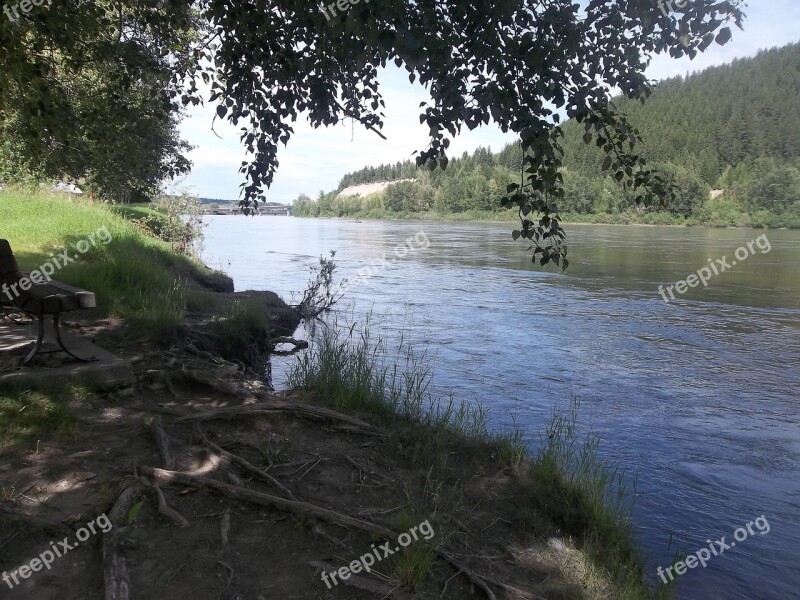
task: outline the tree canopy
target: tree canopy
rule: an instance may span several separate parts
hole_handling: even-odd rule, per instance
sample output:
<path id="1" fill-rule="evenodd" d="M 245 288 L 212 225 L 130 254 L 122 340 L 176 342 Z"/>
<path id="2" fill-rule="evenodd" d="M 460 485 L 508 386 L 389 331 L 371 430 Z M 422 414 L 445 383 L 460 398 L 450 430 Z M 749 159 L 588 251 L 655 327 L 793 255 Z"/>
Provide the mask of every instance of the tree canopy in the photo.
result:
<path id="1" fill-rule="evenodd" d="M 685 77 L 675 77 L 658 82 L 645 105 L 623 97 L 614 97 L 616 105 L 640 131 L 645 142 L 639 151 L 673 186 L 675 191 L 668 205 L 636 206 L 634 190 L 626 190 L 600 170 L 605 157 L 602 148 L 584 143 L 584 128 L 573 119 L 564 124 L 562 177 L 565 195 L 558 207 L 561 218 L 616 223 L 641 222 L 653 224 L 703 224 L 726 226 L 800 227 L 800 86 L 800 43 L 760 52 L 756 56 L 709 68 Z M 466 213 L 472 218 L 508 218 L 508 214 L 496 201 L 508 184 L 518 181 L 523 158 L 519 142 L 510 144 L 497 153 L 482 147 L 451 160 L 446 170 L 427 171 L 409 160 L 392 164 L 373 165 L 344 175 L 337 188 L 313 201 L 306 197 L 295 200 L 296 215 L 393 217 L 431 211 L 441 215 Z M 360 197 L 340 193 L 348 186 L 413 179 L 389 186 L 385 190 Z M 711 197 L 711 188 L 719 190 Z"/>
<path id="2" fill-rule="evenodd" d="M 725 44 L 731 37 L 730 24 L 741 26 L 743 16 L 735 1 L 681 0 L 659 4 L 650 0 L 591 0 L 584 5 L 562 0 L 394 0 L 354 3 L 332 16 L 313 0 L 203 0 L 191 3 L 179 0 L 150 0 L 123 4 L 70 1 L 39 7 L 16 22 L 0 25 L 0 46 L 7 65 L 0 78 L 0 112 L 7 111 L 11 98 L 19 104 L 26 129 L 38 132 L 46 145 L 75 134 L 59 115 L 71 108 L 68 92 L 51 88 L 55 58 L 72 68 L 81 68 L 120 56 L 109 38 L 125 39 L 159 57 L 170 71 L 169 95 L 186 106 L 207 100 L 216 103 L 217 116 L 241 127 L 241 140 L 252 156 L 242 164 L 244 208 L 262 200 L 278 166 L 278 147 L 291 139 L 293 122 L 305 115 L 313 126 L 332 125 L 349 118 L 379 133 L 385 104 L 378 84 L 379 69 L 393 62 L 430 93 L 430 101 L 420 106 L 420 120 L 430 132 L 417 156 L 418 165 L 446 168 L 450 142 L 459 132 L 492 122 L 519 135 L 524 154 L 520 183 L 510 185 L 502 203 L 518 207 L 522 226 L 514 235 L 531 241 L 534 257 L 544 263 L 566 258 L 566 249 L 556 212 L 562 196 L 560 113 L 586 124 L 585 143 L 595 143 L 606 155 L 604 170 L 648 200 L 670 197 L 668 181 L 651 170 L 636 150 L 640 136 L 610 100 L 614 90 L 631 99 L 645 100 L 651 89 L 643 71 L 656 53 L 693 57 L 715 42 Z M 120 80 L 132 74 L 126 62 L 120 61 Z"/>

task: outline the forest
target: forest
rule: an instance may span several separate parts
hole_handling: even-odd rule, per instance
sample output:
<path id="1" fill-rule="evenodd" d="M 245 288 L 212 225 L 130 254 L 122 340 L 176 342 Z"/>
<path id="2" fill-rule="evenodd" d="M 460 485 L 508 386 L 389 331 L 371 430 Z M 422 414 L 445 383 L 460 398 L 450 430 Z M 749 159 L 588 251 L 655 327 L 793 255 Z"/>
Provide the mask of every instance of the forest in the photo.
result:
<path id="1" fill-rule="evenodd" d="M 800 44 L 795 44 L 686 76 L 661 80 L 645 104 L 624 98 L 614 99 L 617 107 L 639 131 L 644 141 L 642 151 L 649 168 L 658 170 L 677 186 L 676 198 L 667 206 L 637 204 L 634 195 L 602 172 L 603 151 L 594 144 L 584 142 L 584 127 L 572 120 L 563 125 L 564 179 L 565 198 L 557 208 L 565 221 L 772 227 L 800 227 Z M 510 144 L 498 152 L 482 147 L 451 161 L 445 171 L 417 167 L 414 160 L 368 167 L 344 176 L 336 190 L 318 195 L 316 201 L 303 194 L 294 201 L 294 215 L 382 218 L 415 218 L 514 219 L 517 212 L 504 209 L 499 202 L 509 183 L 519 182 L 523 155 L 519 144 Z M 391 186 L 380 193 L 367 196 L 339 196 L 347 186 L 412 178 Z"/>

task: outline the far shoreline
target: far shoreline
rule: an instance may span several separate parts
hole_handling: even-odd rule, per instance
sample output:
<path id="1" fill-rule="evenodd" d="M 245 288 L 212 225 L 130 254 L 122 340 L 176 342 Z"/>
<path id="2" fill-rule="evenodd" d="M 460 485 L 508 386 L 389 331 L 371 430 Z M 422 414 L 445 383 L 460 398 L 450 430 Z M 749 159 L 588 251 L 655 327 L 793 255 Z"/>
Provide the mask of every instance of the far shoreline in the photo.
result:
<path id="1" fill-rule="evenodd" d="M 348 216 L 319 216 L 291 215 L 296 218 L 333 220 L 346 222 L 361 221 L 412 221 L 446 223 L 488 223 L 514 225 L 520 222 L 512 219 L 472 218 L 450 218 L 437 215 L 433 217 L 406 215 L 391 217 L 386 216 L 376 217 L 358 215 Z M 800 230 L 800 227 L 737 226 L 720 224 L 696 223 L 675 224 L 671 223 L 644 223 L 640 222 L 618 223 L 562 220 L 562 225 L 598 225 L 607 226 L 630 227 L 674 228 L 689 229 L 695 228 L 712 229 L 761 230 Z"/>

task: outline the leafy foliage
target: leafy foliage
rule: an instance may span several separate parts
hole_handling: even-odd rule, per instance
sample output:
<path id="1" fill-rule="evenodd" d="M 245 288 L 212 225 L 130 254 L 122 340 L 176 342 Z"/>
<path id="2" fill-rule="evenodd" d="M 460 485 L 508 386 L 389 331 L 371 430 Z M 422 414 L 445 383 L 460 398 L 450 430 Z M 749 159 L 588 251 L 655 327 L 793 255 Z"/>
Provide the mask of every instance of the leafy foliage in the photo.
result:
<path id="1" fill-rule="evenodd" d="M 278 146 L 292 138 L 292 123 L 304 114 L 315 128 L 351 119 L 378 133 L 383 123 L 384 102 L 378 86 L 378 69 L 392 62 L 406 69 L 410 82 L 420 81 L 432 98 L 420 107 L 420 121 L 429 127 L 428 145 L 417 155 L 417 164 L 432 169 L 447 167 L 450 140 L 466 127 L 470 130 L 493 121 L 503 130 L 518 133 L 523 152 L 522 181 L 504 200 L 519 209 L 523 234 L 548 260 L 566 256 L 555 207 L 563 197 L 559 109 L 586 126 L 587 142 L 594 143 L 608 156 L 603 169 L 647 200 L 668 197 L 671 189 L 634 151 L 642 138 L 610 100 L 610 89 L 618 89 L 627 98 L 644 100 L 651 91 L 643 72 L 651 55 L 694 56 L 716 41 L 722 44 L 730 39 L 730 22 L 740 26 L 743 14 L 732 1 L 694 0 L 680 12 L 666 14 L 649 0 L 591 0 L 584 6 L 564 0 L 392 1 L 360 4 L 328 21 L 315 0 L 255 0 L 249 4 L 231 0 L 140 2 L 122 6 L 71 1 L 26 18 L 24 26 L 1 26 L 0 47 L 10 58 L 9 75 L 0 76 L 0 110 L 6 111 L 7 97 L 16 98 L 27 129 L 38 134 L 46 131 L 67 139 L 76 130 L 60 125 L 61 109 L 73 109 L 61 87 L 45 91 L 55 68 L 44 49 L 53 47 L 69 68 L 102 63 L 117 55 L 109 36 L 125 37 L 151 50 L 146 56 L 173 57 L 171 98 L 198 105 L 204 96 L 197 84 L 208 86 L 219 118 L 241 126 L 241 141 L 253 157 L 243 163 L 243 208 L 249 212 L 253 202 L 261 202 L 278 166 Z M 194 28 L 203 35 L 192 44 L 180 37 Z M 548 236 L 554 251 L 541 250 L 539 241 Z M 130 76 L 129 62 L 123 61 L 120 80 Z M 193 23 L 193 6 L 202 25 Z"/>
<path id="2" fill-rule="evenodd" d="M 311 268 L 313 277 L 309 280 L 307 288 L 304 292 L 301 300 L 296 307 L 299 314 L 308 321 L 315 319 L 332 308 L 342 296 L 333 286 L 334 274 L 338 265 L 334 262 L 335 251 L 331 251 L 329 259 L 321 255 L 319 259 L 319 266 Z"/>
<path id="3" fill-rule="evenodd" d="M 559 212 L 573 219 L 623 223 L 742 225 L 800 227 L 800 145 L 800 95 L 794 92 L 800 85 L 800 45 L 794 44 L 727 65 L 708 69 L 686 78 L 672 78 L 658 84 L 646 105 L 616 97 L 615 102 L 640 129 L 647 142 L 639 150 L 672 191 L 669 203 L 642 207 L 636 203 L 636 194 L 605 175 L 601 168 L 607 156 L 596 144 L 585 145 L 583 126 L 572 120 L 564 125 L 563 197 L 558 204 Z M 308 197 L 295 201 L 294 214 L 301 216 L 412 216 L 432 210 L 439 215 L 510 218 L 496 200 L 507 185 L 520 182 L 519 174 L 524 156 L 519 142 L 493 154 L 490 148 L 477 148 L 473 154 L 451 160 L 446 171 L 417 168 L 413 161 L 369 167 L 345 175 L 337 189 L 313 202 Z M 389 186 L 383 193 L 357 199 L 338 196 L 346 186 L 393 180 L 404 177 L 412 181 Z M 722 197 L 710 198 L 711 187 L 725 191 Z M 780 119 L 772 117 L 765 121 L 765 115 L 781 115 Z"/>
<path id="4" fill-rule="evenodd" d="M 175 61 L 184 59 L 182 50 L 194 36 L 196 24 L 189 6 L 172 5 L 169 11 L 153 2 L 121 3 L 69 0 L 52 5 L 42 5 L 16 21 L 0 17 L 0 50 L 5 62 L 0 77 L 0 175 L 4 180 L 45 177 L 79 180 L 95 194 L 118 201 L 152 198 L 161 180 L 188 172 L 191 165 L 183 155 L 190 147 L 178 138 L 179 106 L 171 100 L 169 89 Z"/>

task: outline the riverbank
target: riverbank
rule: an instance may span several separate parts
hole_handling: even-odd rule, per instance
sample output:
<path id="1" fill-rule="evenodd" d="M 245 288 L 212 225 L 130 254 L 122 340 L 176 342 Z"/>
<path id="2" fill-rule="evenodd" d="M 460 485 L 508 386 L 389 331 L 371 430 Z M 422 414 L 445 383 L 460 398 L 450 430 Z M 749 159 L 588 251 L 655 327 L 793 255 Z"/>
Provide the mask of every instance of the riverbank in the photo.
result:
<path id="1" fill-rule="evenodd" d="M 614 471 L 593 460 L 593 439 L 585 444 L 572 436 L 573 415 L 556 416 L 538 455 L 526 456 L 519 434 L 499 435 L 488 431 L 483 410 L 429 395 L 428 366 L 411 360 L 395 369 L 380 361 L 379 342 L 332 326 L 294 366 L 290 393 L 272 394 L 239 357 L 219 357 L 219 348 L 249 348 L 275 327 L 297 325 L 289 306 L 265 292 L 261 308 L 233 294 L 223 276 L 171 252 L 166 245 L 103 206 L 55 198 L 16 196 L 0 197 L 0 222 L 24 265 L 35 267 L 55 251 L 105 226 L 112 241 L 56 273 L 57 278 L 97 292 L 101 308 L 90 318 L 97 341 L 133 358 L 138 385 L 113 391 L 74 389 L 0 389 L 2 510 L 0 538 L 16 542 L 3 548 L 0 568 L 10 571 L 39 555 L 56 530 L 74 538 L 80 527 L 105 513 L 111 516 L 117 534 L 93 538 L 44 573 L 29 573 L 11 593 L 30 598 L 89 597 L 126 578 L 136 596 L 203 599 L 225 597 L 371 598 L 375 595 L 466 597 L 472 589 L 488 598 L 650 598 L 629 522 L 627 501 L 615 504 Z M 361 566 L 374 551 L 380 553 L 367 574 Z M 194 342 L 206 338 L 220 342 L 202 349 Z"/>
<path id="2" fill-rule="evenodd" d="M 586 214 L 564 213 L 559 215 L 564 225 L 594 224 L 617 225 L 638 225 L 717 228 L 770 229 L 800 229 L 800 218 L 789 215 L 776 215 L 767 211 L 760 211 L 753 216 L 721 202 L 709 208 L 708 214 L 698 217 L 685 217 L 665 212 L 630 211 L 621 213 Z M 482 211 L 474 210 L 458 213 L 417 212 L 403 211 L 397 212 L 380 209 L 372 209 L 340 215 L 303 215 L 296 211 L 293 216 L 308 218 L 327 218 L 381 220 L 412 220 L 442 222 L 484 222 L 519 223 L 518 212 L 514 210 L 498 211 Z"/>

